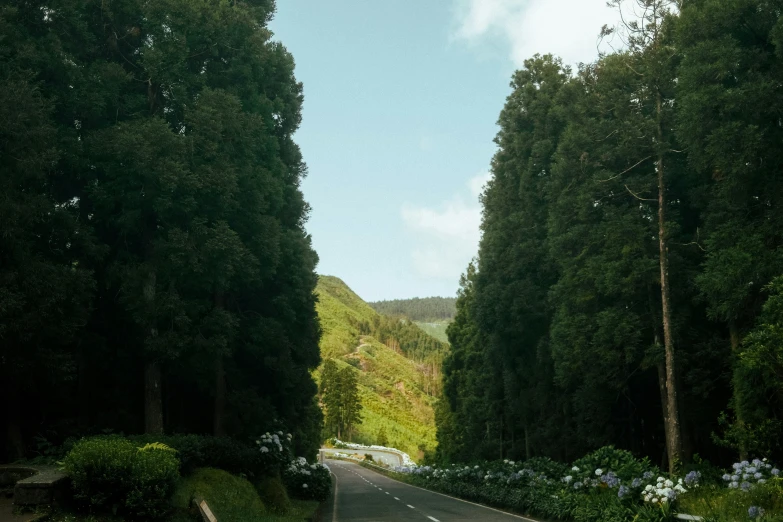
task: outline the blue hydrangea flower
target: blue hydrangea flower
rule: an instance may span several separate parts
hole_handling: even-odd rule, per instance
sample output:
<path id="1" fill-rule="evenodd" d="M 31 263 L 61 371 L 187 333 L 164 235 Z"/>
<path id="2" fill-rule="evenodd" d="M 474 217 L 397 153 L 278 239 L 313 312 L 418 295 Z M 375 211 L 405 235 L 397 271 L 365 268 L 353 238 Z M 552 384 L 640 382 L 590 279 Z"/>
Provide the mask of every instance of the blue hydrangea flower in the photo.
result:
<path id="1" fill-rule="evenodd" d="M 770 472 L 773 476 L 778 476 L 780 472 L 777 468 L 773 468 Z"/>
<path id="2" fill-rule="evenodd" d="M 619 498 L 623 498 L 624 496 L 630 492 L 629 488 L 625 485 L 621 485 L 618 490 L 618 496 Z"/>
<path id="3" fill-rule="evenodd" d="M 642 485 L 642 480 L 638 478 L 634 478 L 631 484 L 631 487 L 636 488 Z"/>
<path id="4" fill-rule="evenodd" d="M 743 482 L 739 485 L 742 490 L 747 492 L 748 491 L 751 489 L 751 484 L 748 482 Z"/>
<path id="5" fill-rule="evenodd" d="M 601 477 L 602 482 L 606 484 L 611 488 L 613 488 L 619 485 L 620 479 L 611 471 Z"/>
<path id="6" fill-rule="evenodd" d="M 654 475 L 652 472 L 648 471 L 643 474 L 643 479 L 648 480 L 654 477 Z"/>
<path id="7" fill-rule="evenodd" d="M 691 471 L 685 476 L 684 481 L 687 486 L 692 487 L 699 484 L 698 483 L 701 476 L 700 472 L 696 471 Z"/>
<path id="8" fill-rule="evenodd" d="M 765 510 L 763 508 L 756 506 L 751 506 L 748 510 L 748 514 L 751 519 L 755 519 L 759 517 L 761 517 L 765 514 Z"/>

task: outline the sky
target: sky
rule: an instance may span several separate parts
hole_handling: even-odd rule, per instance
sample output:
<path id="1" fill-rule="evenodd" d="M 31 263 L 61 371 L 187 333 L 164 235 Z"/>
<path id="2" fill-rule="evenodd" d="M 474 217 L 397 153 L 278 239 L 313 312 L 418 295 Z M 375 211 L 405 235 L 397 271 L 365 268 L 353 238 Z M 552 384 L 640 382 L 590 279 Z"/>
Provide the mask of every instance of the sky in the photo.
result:
<path id="1" fill-rule="evenodd" d="M 489 176 L 497 118 L 510 91 L 509 83 L 513 72 L 535 53 L 558 55 L 569 65 L 596 60 L 599 28 L 616 22 L 617 14 L 601 0 L 279 0 L 271 29 L 294 57 L 297 79 L 304 84 L 303 122 L 295 136 L 309 169 L 301 188 L 312 209 L 307 228 L 319 257 L 318 274 L 338 276 L 366 301 L 401 298 L 456 295 L 460 276 L 478 250 L 481 218 L 480 193 Z"/>

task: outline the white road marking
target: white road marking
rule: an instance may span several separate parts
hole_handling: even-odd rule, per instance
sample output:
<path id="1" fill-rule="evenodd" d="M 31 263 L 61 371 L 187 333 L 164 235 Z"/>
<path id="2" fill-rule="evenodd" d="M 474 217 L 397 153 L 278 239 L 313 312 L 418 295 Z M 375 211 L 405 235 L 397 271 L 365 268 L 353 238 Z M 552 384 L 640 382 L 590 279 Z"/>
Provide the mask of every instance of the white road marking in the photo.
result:
<path id="1" fill-rule="evenodd" d="M 439 520 L 431 516 L 427 516 L 427 518 L 435 522 L 440 522 Z"/>
<path id="2" fill-rule="evenodd" d="M 395 500 L 399 501 L 400 499 L 398 497 L 394 497 Z"/>
<path id="3" fill-rule="evenodd" d="M 332 522 L 338 522 L 337 513 L 337 500 L 338 486 L 338 482 L 337 475 L 333 473 L 331 474 L 334 475 L 335 479 L 334 498 L 333 509 Z"/>
<path id="4" fill-rule="evenodd" d="M 461 502 L 469 504 L 515 518 L 528 522 L 540 522 L 536 520 L 500 510 L 451 496 L 441 493 L 416 486 L 388 477 L 386 477 L 397 482 L 401 485 L 421 490 L 430 493 L 452 499 Z M 408 507 L 416 509 L 409 505 Z"/>

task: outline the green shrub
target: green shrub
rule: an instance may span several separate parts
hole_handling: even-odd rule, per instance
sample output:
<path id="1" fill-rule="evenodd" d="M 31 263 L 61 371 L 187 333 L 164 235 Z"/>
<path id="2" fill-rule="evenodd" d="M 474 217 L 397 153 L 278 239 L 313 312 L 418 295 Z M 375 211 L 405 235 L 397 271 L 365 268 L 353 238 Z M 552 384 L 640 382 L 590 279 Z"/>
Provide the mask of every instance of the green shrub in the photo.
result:
<path id="1" fill-rule="evenodd" d="M 253 477 L 272 475 L 280 472 L 279 466 L 275 466 L 265 462 L 258 448 L 229 437 L 220 437 L 200 435 L 175 435 L 158 436 L 152 435 L 145 435 L 131 436 L 130 440 L 142 444 L 159 441 L 177 450 L 180 461 L 180 471 L 182 475 L 190 474 L 199 468 L 217 468 L 236 475 L 243 474 Z"/>
<path id="2" fill-rule="evenodd" d="M 169 500 L 179 476 L 179 463 L 173 450 L 164 446 L 138 447 L 128 440 L 115 436 L 85 439 L 76 443 L 64 460 L 64 468 L 71 477 L 75 500 L 84 506 L 104 511 L 121 512 L 133 517 L 149 519 L 162 518 L 169 510 Z"/>
<path id="3" fill-rule="evenodd" d="M 266 477 L 257 484 L 257 489 L 261 499 L 269 511 L 276 514 L 285 514 L 291 509 L 291 503 L 284 485 L 279 478 L 270 477 Z"/>
<path id="4" fill-rule="evenodd" d="M 123 504 L 129 489 L 128 483 L 137 449 L 130 441 L 117 437 L 105 437 L 83 440 L 77 443 L 64 459 L 64 468 L 71 478 L 75 501 L 87 506 L 116 511 Z"/>
<path id="5" fill-rule="evenodd" d="M 179 478 L 179 462 L 172 450 L 153 447 L 139 449 L 133 459 L 130 486 L 125 503 L 128 512 L 133 515 L 145 518 L 161 518 L 170 510 L 169 501 L 173 493 Z"/>
<path id="6" fill-rule="evenodd" d="M 181 479 L 178 484 L 172 499 L 172 505 L 180 511 L 189 511 L 194 496 L 206 500 L 215 517 L 221 522 L 245 522 L 259 519 L 266 512 L 264 504 L 254 486 L 248 480 L 232 475 L 225 471 L 212 468 L 203 468 L 195 471 L 191 476 Z"/>
<path id="7" fill-rule="evenodd" d="M 651 471 L 656 475 L 660 474 L 660 470 L 653 466 L 651 464 L 647 458 L 639 460 L 629 451 L 617 449 L 612 446 L 605 446 L 589 454 L 574 462 L 573 465 L 580 468 L 581 472 L 589 476 L 597 469 L 601 469 L 605 471 L 611 470 L 619 477 L 624 480 L 630 480 L 636 477 L 641 477 L 645 471 Z"/>

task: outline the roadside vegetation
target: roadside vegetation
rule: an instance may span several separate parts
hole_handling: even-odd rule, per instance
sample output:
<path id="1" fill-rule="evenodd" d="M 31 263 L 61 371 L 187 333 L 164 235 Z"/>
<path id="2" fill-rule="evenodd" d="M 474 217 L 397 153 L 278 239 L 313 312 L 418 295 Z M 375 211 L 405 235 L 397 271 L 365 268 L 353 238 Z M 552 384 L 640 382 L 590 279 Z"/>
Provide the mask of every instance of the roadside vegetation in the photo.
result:
<path id="1" fill-rule="evenodd" d="M 54 522 L 70 520 L 158 520 L 175 522 L 201 519 L 193 500 L 205 500 L 214 514 L 222 521 L 268 520 L 273 521 L 299 519 L 314 512 L 330 494 L 331 476 L 327 467 L 294 457 L 292 435 L 281 432 L 263 434 L 252 446 L 227 438 L 203 437 L 193 435 L 162 437 L 166 442 L 145 443 L 134 437 L 109 436 L 80 439 L 64 448 L 63 468 L 71 478 L 73 497 L 45 519 Z"/>
<path id="2" fill-rule="evenodd" d="M 568 465 L 543 457 L 517 462 L 509 460 L 476 462 L 469 465 L 431 466 L 406 466 L 393 468 L 388 473 L 398 480 L 468 500 L 549 520 L 584 522 L 659 522 L 673 520 L 678 513 L 702 516 L 706 522 L 726 522 L 746 520 L 783 521 L 783 479 L 779 468 L 770 462 L 758 459 L 736 463 L 729 470 L 719 470 L 704 462 L 690 466 L 690 471 L 681 475 L 672 475 L 651 464 L 647 459 L 637 459 L 630 452 L 604 447 Z"/>

